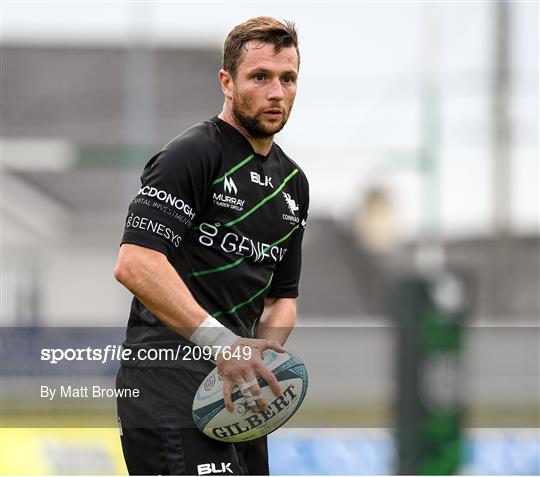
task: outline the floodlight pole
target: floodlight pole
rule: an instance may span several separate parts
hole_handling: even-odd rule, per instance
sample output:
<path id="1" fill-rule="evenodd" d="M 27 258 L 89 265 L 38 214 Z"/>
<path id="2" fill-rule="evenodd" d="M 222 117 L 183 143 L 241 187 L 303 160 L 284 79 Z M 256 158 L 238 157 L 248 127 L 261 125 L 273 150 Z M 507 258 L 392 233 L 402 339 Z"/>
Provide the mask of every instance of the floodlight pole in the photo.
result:
<path id="1" fill-rule="evenodd" d="M 440 96 L 438 82 L 439 67 L 438 62 L 439 48 L 438 36 L 439 22 L 437 17 L 439 6 L 428 3 L 423 5 L 424 21 L 424 34 L 422 40 L 422 73 L 420 98 L 421 102 L 420 153 L 420 167 L 422 186 L 422 192 L 420 196 L 422 213 L 416 261 L 416 266 L 421 269 L 437 270 L 443 268 L 446 261 L 441 228 L 441 186 L 439 166 L 440 108 Z"/>
<path id="2" fill-rule="evenodd" d="M 127 11 L 126 15 L 129 32 L 129 36 L 125 59 L 124 137 L 126 145 L 155 145 L 156 137 L 156 92 L 155 69 L 155 54 L 153 48 L 153 37 L 154 5 L 150 2 L 138 3 L 140 2 L 126 4 Z"/>
<path id="3" fill-rule="evenodd" d="M 509 114 L 510 75 L 510 54 L 509 50 L 510 20 L 510 6 L 508 1 L 497 1 L 494 5 L 494 41 L 495 49 L 493 83 L 492 135 L 493 169 L 493 216 L 495 236 L 493 254 L 493 296 L 494 313 L 499 316 L 508 311 L 510 294 L 508 289 L 511 285 L 511 263 L 509 259 L 511 234 L 511 142 L 511 124 Z"/>

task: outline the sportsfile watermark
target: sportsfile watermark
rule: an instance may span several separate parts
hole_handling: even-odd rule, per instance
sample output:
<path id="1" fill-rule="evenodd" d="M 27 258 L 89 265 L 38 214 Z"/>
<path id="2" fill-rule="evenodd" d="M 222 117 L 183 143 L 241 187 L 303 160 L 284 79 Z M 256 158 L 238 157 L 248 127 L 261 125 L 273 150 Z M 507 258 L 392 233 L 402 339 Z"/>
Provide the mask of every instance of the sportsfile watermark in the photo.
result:
<path id="1" fill-rule="evenodd" d="M 285 344 L 285 349 L 301 358 L 305 365 L 308 379 L 307 393 L 298 411 L 286 425 L 290 427 L 339 428 L 395 427 L 394 409 L 403 397 L 408 382 L 418 382 L 422 404 L 438 412 L 463 411 L 468 427 L 537 427 L 540 399 L 539 328 L 532 326 L 464 326 L 463 331 L 462 350 L 455 348 L 456 341 L 441 336 L 439 329 L 422 328 L 420 337 L 427 345 L 424 358 L 409 374 L 404 374 L 401 335 L 407 328 L 382 320 L 341 325 L 329 318 L 324 325 L 295 326 Z M 171 392 L 179 400 L 176 390 L 189 388 L 194 396 L 200 384 L 207 384 L 210 392 L 213 384 L 206 379 L 217 364 L 210 358 L 216 350 L 192 345 L 171 329 L 130 329 L 127 333 L 125 327 L 2 327 L 0 345 L 2 418 L 4 427 L 110 427 L 116 425 L 116 399 L 133 398 L 144 408 L 146 399 L 159 399 Z M 246 357 L 255 349 L 240 347 L 234 354 Z M 137 377 L 143 374 L 150 380 L 142 386 Z M 158 344 L 153 337 L 166 336 Z M 190 407 L 184 419 L 192 419 Z M 253 335 L 265 332 L 254 328 Z M 150 422 L 148 426 L 169 424 Z"/>
<path id="2" fill-rule="evenodd" d="M 236 359 L 251 360 L 252 348 L 248 346 L 241 346 L 234 348 L 227 346 L 199 346 L 179 345 L 174 348 L 141 348 L 137 349 L 125 348 L 120 345 L 109 345 L 102 347 L 94 348 L 89 346 L 85 348 L 42 348 L 40 354 L 41 360 L 53 365 L 64 362 L 77 361 L 92 361 L 104 364 L 111 361 L 171 361 L 212 360 L 214 356 L 221 355 L 225 360 Z"/>

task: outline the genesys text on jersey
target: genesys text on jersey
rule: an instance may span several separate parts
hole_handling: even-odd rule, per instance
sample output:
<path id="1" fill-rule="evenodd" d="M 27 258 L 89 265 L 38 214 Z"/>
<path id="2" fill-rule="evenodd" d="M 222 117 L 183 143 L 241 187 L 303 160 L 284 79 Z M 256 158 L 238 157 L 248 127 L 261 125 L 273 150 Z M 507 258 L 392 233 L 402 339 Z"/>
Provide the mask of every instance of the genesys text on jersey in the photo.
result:
<path id="1" fill-rule="evenodd" d="M 222 250 L 228 253 L 233 253 L 247 258 L 251 258 L 256 262 L 263 262 L 266 258 L 274 262 L 280 262 L 287 251 L 287 249 L 251 239 L 251 238 L 232 232 L 220 232 L 220 226 L 204 222 L 199 225 L 199 230 L 201 234 L 199 237 L 199 241 L 203 246 L 211 247 L 218 242 Z"/>
<path id="2" fill-rule="evenodd" d="M 146 217 L 141 217 L 132 213 L 128 217 L 126 223 L 126 229 L 130 228 L 150 231 L 165 238 L 177 248 L 182 240 L 182 238 L 179 233 L 177 233 L 165 225 L 155 220 L 150 219 Z"/>
<path id="3" fill-rule="evenodd" d="M 103 364 L 109 361 L 126 361 L 130 360 L 145 361 L 171 361 L 212 360 L 214 355 L 221 354 L 224 359 L 243 359 L 250 360 L 252 349 L 247 346 L 241 346 L 233 349 L 229 346 L 199 346 L 179 345 L 175 348 L 140 348 L 135 350 L 117 345 L 108 345 L 104 347 L 68 348 L 41 348 L 40 359 L 51 364 L 58 364 L 65 361 L 95 361 Z"/>

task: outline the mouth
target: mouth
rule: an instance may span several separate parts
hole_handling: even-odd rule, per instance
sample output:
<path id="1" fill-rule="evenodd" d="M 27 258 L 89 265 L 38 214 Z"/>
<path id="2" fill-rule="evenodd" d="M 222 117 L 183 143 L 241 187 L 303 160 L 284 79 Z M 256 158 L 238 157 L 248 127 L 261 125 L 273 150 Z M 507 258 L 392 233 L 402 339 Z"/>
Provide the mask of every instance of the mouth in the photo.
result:
<path id="1" fill-rule="evenodd" d="M 282 117 L 283 115 L 283 111 L 279 109 L 270 109 L 263 111 L 263 113 L 266 117 L 273 119 L 277 119 Z"/>

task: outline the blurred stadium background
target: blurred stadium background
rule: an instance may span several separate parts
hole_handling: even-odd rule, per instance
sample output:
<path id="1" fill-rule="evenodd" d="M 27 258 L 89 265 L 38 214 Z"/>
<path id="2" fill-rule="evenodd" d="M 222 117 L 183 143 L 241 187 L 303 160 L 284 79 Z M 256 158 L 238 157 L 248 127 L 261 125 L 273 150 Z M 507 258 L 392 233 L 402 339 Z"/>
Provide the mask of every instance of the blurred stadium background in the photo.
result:
<path id="1" fill-rule="evenodd" d="M 261 14 L 293 20 L 299 25 L 302 59 L 299 93 L 291 119 L 276 141 L 301 164 L 310 179 L 312 203 L 305 240 L 298 329 L 289 345 L 303 355 L 317 378 L 299 415 L 270 439 L 273 474 L 391 474 L 396 472 L 395 407 L 401 396 L 397 378 L 396 323 L 388 308 L 389 285 L 404 272 L 438 262 L 467 271 L 473 300 L 466 318 L 462 352 L 465 410 L 460 472 L 470 474 L 540 474 L 539 397 L 539 295 L 538 8 L 537 2 L 350 2 L 204 2 L 146 3 L 2 2 L 1 176 L 2 198 L 1 320 L 3 349 L 0 466 L 1 474 L 125 474 L 117 433 L 113 400 L 51 409 L 31 391 L 48 376 L 45 368 L 36 367 L 34 347 L 47 327 L 56 327 L 55 341 L 68 348 L 77 343 L 72 327 L 112 328 L 106 337 L 113 344 L 120 343 L 131 297 L 111 276 L 128 204 L 136 192 L 141 169 L 153 151 L 193 123 L 219 113 L 223 101 L 217 80 L 223 40 L 234 24 Z M 78 367 L 69 377 L 85 382 L 113 382 L 115 364 L 97 371 Z M 338 371 L 322 361 L 325 340 L 331 343 Z"/>

